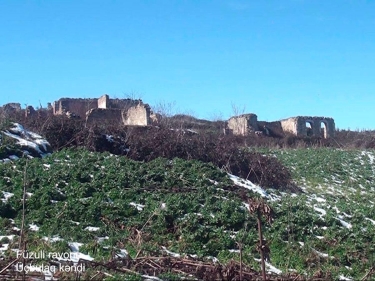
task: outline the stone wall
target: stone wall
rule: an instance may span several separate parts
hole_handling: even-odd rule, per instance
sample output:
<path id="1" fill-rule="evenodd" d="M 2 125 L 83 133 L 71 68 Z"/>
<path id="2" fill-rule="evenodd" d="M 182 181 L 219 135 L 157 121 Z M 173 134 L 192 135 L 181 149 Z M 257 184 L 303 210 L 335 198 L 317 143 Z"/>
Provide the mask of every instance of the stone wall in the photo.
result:
<path id="1" fill-rule="evenodd" d="M 257 119 L 257 115 L 253 114 L 243 114 L 243 115 L 232 117 L 228 120 L 227 125 L 228 128 L 231 133 L 235 135 L 242 135 L 244 136 L 249 134 L 250 132 L 259 130 L 258 129 Z"/>
<path id="2" fill-rule="evenodd" d="M 284 132 L 288 132 L 293 134 L 298 135 L 298 119 L 294 117 L 290 117 L 292 118 L 285 119 L 280 121 L 282 129 Z"/>
<path id="3" fill-rule="evenodd" d="M 141 126 L 148 126 L 150 123 L 150 108 L 148 105 L 144 104 L 140 104 L 131 107 L 127 110 L 123 110 L 122 113 L 122 117 L 123 123 L 124 125 Z"/>
<path id="4" fill-rule="evenodd" d="M 268 136 L 281 138 L 284 136 L 284 132 L 280 121 L 270 121 L 272 122 L 264 121 L 258 121 L 258 127 L 259 131 L 262 131 L 264 135 Z"/>
<path id="5" fill-rule="evenodd" d="M 325 117 L 297 116 L 299 117 L 294 117 L 286 119 L 280 121 L 282 128 L 284 132 L 289 132 L 297 136 L 309 136 L 329 138 L 334 137 L 335 129 L 335 124 L 333 118 Z M 322 128 L 322 123 L 323 125 L 324 128 Z"/>
<path id="6" fill-rule="evenodd" d="M 146 126 L 151 123 L 150 116 L 150 109 L 147 104 L 143 104 L 142 100 L 122 99 L 110 99 L 108 95 L 104 95 L 97 99 L 81 99 L 63 98 L 54 102 L 52 106 L 54 115 L 58 115 L 69 114 L 78 116 L 82 118 L 86 118 L 87 123 L 91 123 L 95 122 L 102 123 L 107 119 L 111 122 L 122 122 L 126 125 L 142 126 Z"/>
<path id="7" fill-rule="evenodd" d="M 158 126 L 162 118 L 161 114 L 155 113 L 151 111 L 150 116 L 150 120 L 151 124 L 156 126 L 157 124 Z"/>
<path id="8" fill-rule="evenodd" d="M 25 110 L 25 117 L 35 116 L 37 113 L 34 108 L 33 106 L 27 106 Z"/>
<path id="9" fill-rule="evenodd" d="M 110 99 L 109 101 L 108 108 L 126 109 L 128 109 L 139 104 L 143 104 L 142 100 L 133 100 L 128 98 L 126 99 Z"/>
<path id="10" fill-rule="evenodd" d="M 100 97 L 97 102 L 98 104 L 98 108 L 104 108 L 104 109 L 108 108 L 109 102 L 109 97 L 108 95 L 104 95 Z"/>
<path id="11" fill-rule="evenodd" d="M 62 114 L 61 111 L 60 106 L 60 102 L 58 101 L 54 101 L 52 104 L 52 111 L 54 115 L 58 115 Z"/>
<path id="12" fill-rule="evenodd" d="M 53 103 L 53 111 L 54 115 L 60 115 L 65 114 L 68 112 L 70 112 L 81 117 L 81 118 L 85 118 L 87 112 L 92 109 L 97 108 L 98 108 L 98 99 L 79 99 L 63 98 Z"/>
<path id="13" fill-rule="evenodd" d="M 117 125 L 122 124 L 122 111 L 119 109 L 111 109 L 96 108 L 89 110 L 86 115 L 86 124 L 104 124 Z"/>
<path id="14" fill-rule="evenodd" d="M 334 137 L 335 131 L 335 124 L 333 118 L 326 117 L 304 116 L 293 117 L 275 122 L 258 122 L 256 114 L 243 114 L 243 115 L 232 117 L 227 121 L 227 131 L 235 135 L 241 135 L 245 136 L 253 132 L 261 130 L 268 135 L 271 135 L 271 130 L 274 136 L 275 134 L 279 136 L 287 132 L 288 132 L 301 137 L 310 136 L 328 138 Z"/>

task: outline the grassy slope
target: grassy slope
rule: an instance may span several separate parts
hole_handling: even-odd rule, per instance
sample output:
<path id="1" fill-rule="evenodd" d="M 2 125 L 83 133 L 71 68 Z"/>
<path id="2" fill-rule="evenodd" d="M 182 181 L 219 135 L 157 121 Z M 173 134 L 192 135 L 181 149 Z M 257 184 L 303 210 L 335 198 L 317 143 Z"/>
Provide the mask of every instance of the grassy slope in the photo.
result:
<path id="1" fill-rule="evenodd" d="M 288 231 L 284 231 L 284 241 L 288 241 L 286 249 L 290 248 L 294 252 L 285 253 L 289 258 L 281 257 L 277 264 L 282 268 L 307 269 L 329 271 L 335 276 L 345 275 L 357 279 L 363 276 L 374 264 L 375 253 L 374 248 L 374 225 L 375 213 L 373 206 L 375 201 L 374 186 L 375 172 L 374 159 L 375 153 L 371 151 L 347 150 L 320 148 L 318 149 L 308 149 L 265 151 L 265 153 L 279 158 L 284 164 L 290 168 L 296 183 L 304 189 L 305 193 L 295 197 L 285 196 L 278 208 L 280 217 L 273 227 L 273 234 L 278 233 L 278 238 L 271 234 L 276 240 L 280 241 L 280 232 L 275 231 L 279 223 L 280 230 L 286 226 Z M 279 247 L 275 245 L 272 249 L 276 252 Z"/>
<path id="2" fill-rule="evenodd" d="M 54 154 L 50 157 L 29 161 L 27 171 L 29 199 L 28 204 L 27 223 L 39 226 L 39 230 L 28 234 L 30 250 L 69 251 L 68 242 L 80 242 L 85 244 L 79 249 L 99 260 L 109 259 L 112 250 L 126 249 L 132 257 L 141 251 L 143 255 L 163 252 L 163 246 L 174 252 L 196 254 L 201 257 L 214 256 L 224 262 L 232 258 L 238 259 L 237 247 L 239 241 L 244 244 L 244 262 L 259 270 L 259 263 L 253 259 L 260 257 L 255 248 L 257 236 L 255 219 L 249 215 L 240 199 L 232 192 L 226 191 L 226 187 L 232 184 L 226 175 L 213 166 L 194 161 L 157 159 L 149 163 L 141 163 L 108 154 L 90 153 L 83 150 L 66 150 Z M 347 151 L 332 149 L 300 149 L 294 150 L 262 151 L 266 154 L 276 156 L 291 169 L 295 181 L 304 188 L 305 193 L 297 195 L 282 194 L 279 200 L 270 203 L 278 214 L 274 224 L 265 228 L 265 236 L 271 248 L 271 263 L 284 272 L 294 270 L 311 276 L 319 270 L 328 271 L 334 276 L 350 276 L 358 279 L 371 268 L 375 252 L 373 235 L 375 228 L 370 219 L 375 220 L 373 186 L 374 181 L 373 152 Z M 0 203 L 0 235 L 10 234 L 12 227 L 20 227 L 21 193 L 23 183 L 24 159 L 12 164 L 0 166 L 0 190 L 15 194 L 4 203 Z M 42 237 L 52 237 L 58 235 L 63 241 L 52 243 L 40 243 Z M 95 232 L 86 229 L 90 227 L 98 227 Z"/>

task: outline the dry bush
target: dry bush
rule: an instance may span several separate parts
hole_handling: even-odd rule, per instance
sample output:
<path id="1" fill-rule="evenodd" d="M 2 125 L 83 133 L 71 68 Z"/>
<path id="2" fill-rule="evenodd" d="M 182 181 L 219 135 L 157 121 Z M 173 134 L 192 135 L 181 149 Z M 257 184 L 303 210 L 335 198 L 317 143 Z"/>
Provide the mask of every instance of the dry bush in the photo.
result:
<path id="1" fill-rule="evenodd" d="M 178 131 L 167 129 L 150 128 L 145 132 L 134 131 L 128 138 L 127 143 L 130 149 L 128 156 L 135 160 L 140 160 L 149 161 L 158 157 L 172 158 L 177 157 L 184 159 L 194 159 L 206 162 L 210 162 L 230 173 L 250 180 L 265 187 L 270 187 L 282 189 L 296 189 L 291 182 L 291 175 L 287 168 L 284 166 L 275 158 L 264 156 L 259 153 L 247 151 L 239 146 L 246 138 L 233 136 L 223 136 L 219 137 L 214 134 L 194 134 L 184 131 Z"/>
<path id="2" fill-rule="evenodd" d="M 335 137 L 335 141 L 341 146 L 339 147 L 352 148 L 373 149 L 375 148 L 375 131 L 366 130 L 360 131 L 341 130 L 337 130 L 336 133 Z"/>
<path id="3" fill-rule="evenodd" d="M 277 159 L 263 156 L 258 153 L 246 151 L 247 147 L 291 148 L 322 147 L 366 148 L 375 148 L 375 133 L 371 131 L 356 131 L 336 130 L 336 138 L 324 139 L 317 137 L 297 137 L 291 134 L 276 137 L 252 134 L 246 137 L 227 135 L 223 133 L 223 121 L 211 122 L 198 119 L 188 115 L 176 115 L 169 118 L 166 126 L 154 127 L 126 127 L 119 125 L 99 125 L 86 126 L 85 121 L 81 119 L 70 119 L 65 116 L 53 116 L 51 112 L 41 109 L 33 116 L 26 118 L 21 114 L 11 116 L 11 120 L 22 123 L 25 127 L 46 137 L 55 151 L 67 147 L 85 147 L 92 151 L 108 151 L 115 154 L 124 155 L 135 160 L 149 161 L 158 157 L 172 158 L 177 157 L 184 159 L 195 159 L 205 162 L 210 162 L 232 174 L 248 179 L 265 187 L 271 187 L 285 189 L 296 189 L 291 183 L 291 176 L 289 172 Z M 188 130 L 193 128 L 198 134 Z"/>

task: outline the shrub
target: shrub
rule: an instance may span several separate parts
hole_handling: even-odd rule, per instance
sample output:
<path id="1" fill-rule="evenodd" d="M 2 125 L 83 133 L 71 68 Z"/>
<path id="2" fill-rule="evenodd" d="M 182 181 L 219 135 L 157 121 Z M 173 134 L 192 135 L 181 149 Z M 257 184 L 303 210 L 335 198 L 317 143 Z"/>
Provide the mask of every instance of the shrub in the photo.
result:
<path id="1" fill-rule="evenodd" d="M 187 130 L 177 129 L 171 129 L 167 127 L 125 127 L 117 125 L 102 127 L 98 125 L 86 127 L 84 120 L 78 119 L 70 119 L 65 116 L 50 116 L 46 119 L 30 118 L 24 120 L 27 124 L 28 128 L 46 137 L 54 150 L 70 147 L 85 147 L 91 151 L 102 152 L 107 151 L 119 155 L 125 155 L 133 160 L 148 161 L 161 157 L 172 159 L 177 157 L 187 160 L 196 159 L 207 163 L 210 162 L 230 173 L 250 180 L 265 187 L 284 189 L 294 188 L 291 182 L 291 176 L 288 170 L 276 159 L 264 156 L 256 152 L 249 152 L 242 148 L 254 143 L 258 145 L 262 142 L 261 138 L 223 135 L 215 128 L 198 133 Z"/>

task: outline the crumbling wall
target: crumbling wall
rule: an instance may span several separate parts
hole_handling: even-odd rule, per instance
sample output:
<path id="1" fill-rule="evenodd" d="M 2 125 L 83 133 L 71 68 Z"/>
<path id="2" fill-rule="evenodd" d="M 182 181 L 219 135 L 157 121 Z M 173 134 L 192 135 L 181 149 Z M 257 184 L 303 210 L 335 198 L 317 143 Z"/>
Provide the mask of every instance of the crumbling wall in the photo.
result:
<path id="1" fill-rule="evenodd" d="M 324 138 L 331 138 L 335 136 L 335 123 L 333 118 L 323 117 L 321 120 L 322 124 L 323 122 L 325 126 L 324 130 L 323 135 Z"/>
<path id="2" fill-rule="evenodd" d="M 333 118 L 325 117 L 297 116 L 299 117 L 294 117 L 286 119 L 280 121 L 282 128 L 284 132 L 289 132 L 297 136 L 305 137 L 306 136 L 310 136 L 328 138 L 334 137 L 335 129 L 335 124 Z M 310 123 L 311 129 L 306 126 Z M 322 128 L 322 123 L 323 125 L 324 128 Z"/>
<path id="3" fill-rule="evenodd" d="M 122 121 L 125 125 L 146 126 L 150 124 L 150 109 L 147 104 L 143 104 L 142 100 L 122 99 L 110 99 L 108 95 L 104 95 L 97 99 L 81 99 L 63 98 L 53 103 L 53 114 L 58 115 L 68 114 L 85 118 L 85 116 L 88 123 L 98 122 L 99 123 L 103 123 L 105 118 L 112 122 Z"/>
<path id="4" fill-rule="evenodd" d="M 86 112 L 92 109 L 97 108 L 98 108 L 98 99 L 77 99 L 67 98 L 63 98 L 54 103 L 54 106 L 53 104 L 54 109 L 53 111 L 55 115 L 60 115 L 65 114 L 68 112 L 79 116 L 84 118 L 86 116 Z"/>
<path id="5" fill-rule="evenodd" d="M 128 109 L 139 104 L 143 104 L 142 100 L 135 100 L 127 98 L 128 99 L 109 99 L 108 109 L 109 108 L 126 109 Z"/>
<path id="6" fill-rule="evenodd" d="M 37 113 L 34 108 L 34 107 L 29 105 L 29 106 L 26 107 L 25 112 L 25 117 L 35 116 Z"/>
<path id="7" fill-rule="evenodd" d="M 60 101 L 54 101 L 52 105 L 52 110 L 54 115 L 58 115 L 62 114 L 62 112 L 60 106 Z"/>
<path id="8" fill-rule="evenodd" d="M 258 121 L 258 127 L 259 131 L 262 131 L 264 135 L 268 136 L 281 138 L 284 136 L 284 132 L 282 128 L 281 123 L 280 121 L 274 121 L 270 122 L 266 121 Z"/>
<path id="9" fill-rule="evenodd" d="M 123 110 L 122 113 L 122 117 L 123 123 L 124 125 L 139 126 L 146 126 L 150 125 L 150 107 L 146 104 L 140 104 L 131 107 L 127 110 Z"/>
<path id="10" fill-rule="evenodd" d="M 122 123 L 122 111 L 119 109 L 111 109 L 96 108 L 89 110 L 86 115 L 86 124 L 105 124 L 118 125 Z"/>
<path id="11" fill-rule="evenodd" d="M 150 121 L 152 125 L 157 125 L 159 124 L 161 119 L 162 119 L 162 116 L 160 114 L 156 113 L 155 113 L 151 111 L 150 114 Z"/>
<path id="12" fill-rule="evenodd" d="M 100 97 L 97 102 L 98 104 L 98 108 L 102 108 L 104 109 L 108 108 L 109 104 L 109 97 L 108 95 L 104 95 Z"/>
<path id="13" fill-rule="evenodd" d="M 299 127 L 297 123 L 298 123 L 298 118 L 294 117 L 290 117 L 292 118 L 285 119 L 280 121 L 282 128 L 284 132 L 288 132 L 293 134 L 296 135 L 300 135 L 301 133 L 302 132 L 297 129 Z"/>
<path id="14" fill-rule="evenodd" d="M 242 114 L 244 115 L 235 116 L 230 118 L 227 123 L 228 128 L 231 133 L 235 135 L 243 135 L 243 136 L 247 135 L 251 132 L 254 131 L 258 131 L 257 116 L 258 115 L 252 114 Z"/>

